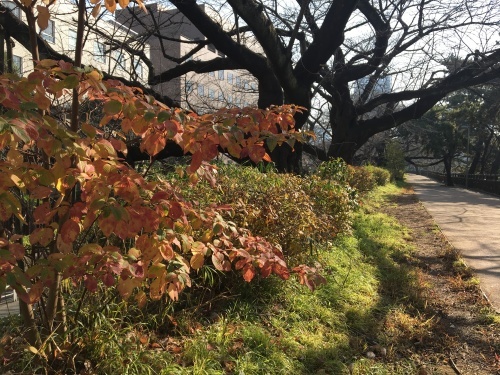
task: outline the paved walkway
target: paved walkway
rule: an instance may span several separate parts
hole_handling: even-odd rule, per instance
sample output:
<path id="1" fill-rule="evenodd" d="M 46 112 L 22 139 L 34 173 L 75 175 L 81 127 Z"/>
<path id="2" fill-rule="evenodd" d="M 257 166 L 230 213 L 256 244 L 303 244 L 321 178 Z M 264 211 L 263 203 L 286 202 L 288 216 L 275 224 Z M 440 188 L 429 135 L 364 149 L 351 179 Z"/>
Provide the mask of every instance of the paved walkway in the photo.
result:
<path id="1" fill-rule="evenodd" d="M 461 254 L 466 263 L 474 270 L 479 278 L 481 287 L 495 309 L 500 313 L 500 198 L 463 189 L 447 187 L 426 177 L 412 174 L 406 174 L 406 181 L 411 184 L 420 200 L 439 226 L 446 237 Z"/>

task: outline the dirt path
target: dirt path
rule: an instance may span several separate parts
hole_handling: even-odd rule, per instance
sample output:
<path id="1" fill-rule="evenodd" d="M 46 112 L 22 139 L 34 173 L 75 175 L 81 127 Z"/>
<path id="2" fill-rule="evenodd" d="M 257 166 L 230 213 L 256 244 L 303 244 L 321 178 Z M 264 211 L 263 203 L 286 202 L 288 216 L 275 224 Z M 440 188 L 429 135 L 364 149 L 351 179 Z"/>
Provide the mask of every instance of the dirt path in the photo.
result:
<path id="1" fill-rule="evenodd" d="M 493 312 L 474 280 L 472 273 L 459 263 L 453 248 L 439 231 L 433 219 L 418 200 L 412 189 L 408 189 L 402 194 L 391 198 L 389 204 L 381 207 L 382 211 L 394 217 L 411 230 L 412 241 L 416 249 L 414 264 L 419 270 L 422 280 L 422 285 L 426 285 L 424 296 L 426 308 L 424 312 L 426 318 L 435 320 L 432 336 L 415 346 L 415 352 L 412 356 L 416 362 L 421 364 L 419 375 L 434 374 L 456 374 L 485 375 L 500 374 L 500 340 L 500 317 Z"/>

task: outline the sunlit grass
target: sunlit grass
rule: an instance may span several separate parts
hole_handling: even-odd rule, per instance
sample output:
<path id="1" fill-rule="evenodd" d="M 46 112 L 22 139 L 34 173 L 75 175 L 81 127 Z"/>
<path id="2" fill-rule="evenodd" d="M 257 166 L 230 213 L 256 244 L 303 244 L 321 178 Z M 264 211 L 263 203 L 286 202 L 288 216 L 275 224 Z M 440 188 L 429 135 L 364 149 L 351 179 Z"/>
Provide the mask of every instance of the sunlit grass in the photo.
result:
<path id="1" fill-rule="evenodd" d="M 327 280 L 327 284 L 312 292 L 294 280 L 285 281 L 273 278 L 245 284 L 240 278 L 232 280 L 225 290 L 226 297 L 209 300 L 198 298 L 195 291 L 188 291 L 179 305 L 149 304 L 146 310 L 141 311 L 123 302 L 112 302 L 107 308 L 87 307 L 82 311 L 89 325 L 80 329 L 81 338 L 76 345 L 80 345 L 78 362 L 90 361 L 90 370 L 98 374 L 301 374 L 401 374 L 413 374 L 416 370 L 409 360 L 399 359 L 397 365 L 386 363 L 385 358 L 366 359 L 365 355 L 370 345 L 377 344 L 387 348 L 387 358 L 395 358 L 393 347 L 416 338 L 425 337 L 432 328 L 433 320 L 418 314 L 415 307 L 420 305 L 420 290 L 422 286 L 417 273 L 401 260 L 411 257 L 412 249 L 405 240 L 409 235 L 407 230 L 390 217 L 376 212 L 378 206 L 400 192 L 400 187 L 390 185 L 379 188 L 364 201 L 363 208 L 355 215 L 353 235 L 341 235 L 332 242 L 319 245 L 313 255 Z M 212 280 L 210 288 L 220 288 L 219 280 L 225 276 L 207 274 L 199 277 Z M 170 346 L 165 343 L 171 337 L 179 346 Z M 209 288 L 202 291 L 210 295 Z"/>

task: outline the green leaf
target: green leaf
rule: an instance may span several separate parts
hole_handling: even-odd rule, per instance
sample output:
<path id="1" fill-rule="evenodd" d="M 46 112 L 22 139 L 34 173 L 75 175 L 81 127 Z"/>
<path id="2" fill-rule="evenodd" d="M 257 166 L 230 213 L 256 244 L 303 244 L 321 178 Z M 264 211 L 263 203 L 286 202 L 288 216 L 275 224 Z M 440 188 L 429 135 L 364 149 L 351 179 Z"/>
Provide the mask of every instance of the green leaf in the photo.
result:
<path id="1" fill-rule="evenodd" d="M 266 144 L 270 152 L 272 152 L 275 148 L 277 145 L 277 141 L 275 137 L 270 137 L 266 139 Z"/>
<path id="2" fill-rule="evenodd" d="M 116 100 L 110 100 L 105 104 L 103 109 L 106 115 L 114 115 L 119 113 L 122 109 L 122 103 Z"/>
<path id="3" fill-rule="evenodd" d="M 31 110 L 35 110 L 39 108 L 35 102 L 24 102 L 20 104 L 20 108 L 25 111 Z"/>
<path id="4" fill-rule="evenodd" d="M 0 119 L 0 134 L 1 134 L 7 131 L 10 131 L 11 127 L 12 126 L 8 123 L 3 121 L 3 119 Z"/>
<path id="5" fill-rule="evenodd" d="M 22 141 L 27 143 L 28 142 L 31 140 L 29 136 L 25 130 L 21 128 L 16 126 L 12 126 L 12 130 L 15 135 L 19 137 Z"/>
<path id="6" fill-rule="evenodd" d="M 161 111 L 158 115 L 157 118 L 158 122 L 162 123 L 163 122 L 170 119 L 171 118 L 171 114 L 169 112 L 165 111 Z"/>
<path id="7" fill-rule="evenodd" d="M 74 75 L 68 75 L 64 80 L 64 87 L 68 89 L 73 89 L 79 86 L 79 82 L 80 84 L 78 76 Z"/>
<path id="8" fill-rule="evenodd" d="M 155 113 L 151 112 L 149 112 L 149 111 L 145 113 L 143 117 L 145 121 L 149 121 L 148 122 L 152 120 L 156 117 Z"/>

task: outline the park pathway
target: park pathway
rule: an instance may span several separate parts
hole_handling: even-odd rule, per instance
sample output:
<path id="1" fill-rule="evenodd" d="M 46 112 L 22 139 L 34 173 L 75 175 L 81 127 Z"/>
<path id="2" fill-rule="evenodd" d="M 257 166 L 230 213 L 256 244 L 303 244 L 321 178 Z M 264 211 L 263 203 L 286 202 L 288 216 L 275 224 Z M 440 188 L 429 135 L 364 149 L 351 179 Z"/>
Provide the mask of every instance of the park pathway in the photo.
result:
<path id="1" fill-rule="evenodd" d="M 497 312 L 500 312 L 500 198 L 460 188 L 445 186 L 426 177 L 413 174 L 406 174 L 406 180 L 414 189 L 419 199 L 427 210 L 432 216 L 452 245 L 458 250 L 465 261 L 476 273 L 480 281 L 481 288 Z"/>

